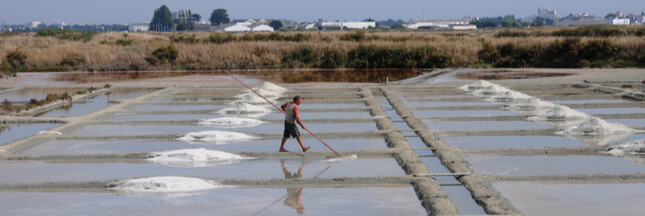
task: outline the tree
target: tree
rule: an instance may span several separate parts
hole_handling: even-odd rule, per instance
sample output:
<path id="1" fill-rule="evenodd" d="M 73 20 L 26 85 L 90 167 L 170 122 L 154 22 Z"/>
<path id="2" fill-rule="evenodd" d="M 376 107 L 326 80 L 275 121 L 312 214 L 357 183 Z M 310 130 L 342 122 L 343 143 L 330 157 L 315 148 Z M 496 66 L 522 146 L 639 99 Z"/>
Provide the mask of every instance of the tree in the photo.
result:
<path id="1" fill-rule="evenodd" d="M 192 18 L 192 14 L 191 10 L 186 11 L 184 10 L 180 10 L 177 15 L 177 19 L 173 21 L 176 25 L 176 29 L 177 31 L 194 30 L 194 24 L 191 20 Z"/>
<path id="2" fill-rule="evenodd" d="M 191 17 L 190 16 L 192 22 L 197 22 L 201 21 L 202 16 L 200 14 L 194 13 L 196 14 L 192 14 Z"/>
<path id="3" fill-rule="evenodd" d="M 275 30 L 276 30 L 280 29 L 283 25 L 281 21 L 277 20 L 273 20 L 269 23 L 269 27 L 270 26 Z"/>
<path id="4" fill-rule="evenodd" d="M 405 28 L 402 24 L 398 23 L 396 23 L 392 25 L 391 28 L 394 29 L 403 29 Z"/>
<path id="5" fill-rule="evenodd" d="M 172 15 L 170 10 L 169 9 L 166 5 L 162 5 L 162 6 L 154 11 L 154 13 L 150 26 L 150 30 L 163 31 L 164 27 L 171 28 L 173 25 Z"/>
<path id="6" fill-rule="evenodd" d="M 230 22 L 230 20 L 228 16 L 227 11 L 226 9 L 221 9 L 221 8 L 213 11 L 209 20 L 211 23 L 211 25 L 215 25 L 218 26 L 222 24 L 225 24 Z"/>

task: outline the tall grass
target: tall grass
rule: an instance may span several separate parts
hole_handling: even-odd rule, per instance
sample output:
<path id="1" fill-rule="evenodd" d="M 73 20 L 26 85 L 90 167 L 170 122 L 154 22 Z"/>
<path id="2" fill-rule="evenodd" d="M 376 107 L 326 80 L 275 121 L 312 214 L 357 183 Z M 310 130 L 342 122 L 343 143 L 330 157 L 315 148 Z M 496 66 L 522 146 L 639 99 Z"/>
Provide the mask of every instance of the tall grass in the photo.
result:
<path id="1" fill-rule="evenodd" d="M 430 65 L 423 65 L 419 67 L 466 67 L 482 62 L 480 51 L 485 48 L 485 43 L 496 49 L 506 46 L 514 46 L 516 50 L 540 46 L 540 52 L 557 41 L 563 41 L 567 37 L 555 36 L 533 36 L 533 34 L 551 34 L 558 31 L 578 31 L 577 28 L 539 28 L 516 31 L 527 31 L 528 37 L 496 37 L 500 30 L 460 31 L 385 31 L 381 30 L 355 31 L 316 31 L 269 33 L 221 33 L 199 32 L 187 34 L 167 33 L 129 33 L 127 39 L 133 41 L 125 46 L 115 41 L 124 40 L 123 33 L 108 33 L 98 34 L 86 41 L 67 40 L 56 37 L 38 37 L 33 33 L 0 37 L 0 60 L 6 60 L 7 55 L 14 50 L 19 50 L 28 56 L 24 63 L 25 68 L 36 68 L 61 66 L 70 71 L 75 71 L 184 70 L 243 69 L 280 69 L 310 67 L 333 68 L 355 68 L 351 62 L 350 52 L 361 47 L 378 47 L 393 55 L 398 52 L 405 53 L 423 47 L 431 48 L 447 58 L 453 60 L 450 64 Z M 619 48 L 613 61 L 622 60 L 630 63 L 616 66 L 644 66 L 639 63 L 645 61 L 645 40 L 635 35 L 611 37 L 611 43 Z M 154 51 L 172 44 L 177 48 L 177 58 L 172 62 L 153 64 L 145 60 L 153 57 Z M 303 47 L 309 47 L 311 52 L 317 56 L 316 62 L 301 64 L 284 57 L 302 50 Z M 584 44 L 597 39 L 592 37 L 576 37 Z M 504 66 L 514 67 L 533 66 L 532 64 L 512 64 Z M 389 65 L 396 67 L 409 65 L 397 62 Z M 611 67 L 613 62 L 605 62 L 603 66 Z M 493 65 L 497 62 L 487 62 Z M 331 59 L 329 54 L 332 49 Z"/>

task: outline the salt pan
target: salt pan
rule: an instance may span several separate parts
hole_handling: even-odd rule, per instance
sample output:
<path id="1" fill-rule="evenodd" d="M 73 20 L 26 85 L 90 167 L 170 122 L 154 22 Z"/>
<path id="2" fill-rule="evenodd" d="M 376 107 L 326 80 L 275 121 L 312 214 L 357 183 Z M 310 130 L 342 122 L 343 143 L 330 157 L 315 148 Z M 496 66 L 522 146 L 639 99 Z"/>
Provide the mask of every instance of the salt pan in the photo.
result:
<path id="1" fill-rule="evenodd" d="M 233 142 L 238 142 L 251 140 L 255 139 L 255 137 L 245 134 L 237 132 L 223 131 L 202 131 L 200 132 L 192 132 L 185 135 L 176 139 L 183 141 L 193 144 L 213 144 L 220 145 L 227 144 Z"/>
<path id="2" fill-rule="evenodd" d="M 246 118 L 228 117 L 220 117 L 222 118 L 205 119 L 201 120 L 198 124 L 201 125 L 214 127 L 225 128 L 251 127 L 263 124 L 264 122 L 259 120 Z"/>
<path id="3" fill-rule="evenodd" d="M 210 150 L 201 148 L 197 149 L 185 149 L 162 152 L 156 152 L 151 154 L 152 158 L 148 159 L 149 161 L 169 166 L 180 167 L 204 167 L 232 163 L 241 160 L 250 158 L 243 157 L 238 155 L 220 151 Z"/>
<path id="4" fill-rule="evenodd" d="M 214 189 L 222 186 L 218 182 L 196 178 L 168 176 L 162 176 L 160 177 L 154 177 L 135 179 L 129 180 L 122 183 L 113 188 L 120 191 L 129 192 L 187 192 L 203 190 Z"/>

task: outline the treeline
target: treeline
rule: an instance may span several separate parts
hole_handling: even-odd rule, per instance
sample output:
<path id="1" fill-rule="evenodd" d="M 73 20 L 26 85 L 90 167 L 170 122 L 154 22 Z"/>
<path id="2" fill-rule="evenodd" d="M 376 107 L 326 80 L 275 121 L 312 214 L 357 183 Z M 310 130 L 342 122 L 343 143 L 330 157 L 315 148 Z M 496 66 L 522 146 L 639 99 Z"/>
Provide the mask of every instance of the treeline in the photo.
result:
<path id="1" fill-rule="evenodd" d="M 585 27 L 571 28 L 567 28 L 554 31 L 550 32 L 540 31 L 505 30 L 499 32 L 494 35 L 499 38 L 506 37 L 607 37 L 630 36 L 636 36 L 640 37 L 645 36 L 645 27 L 630 27 L 608 26 L 583 26 Z"/>
<path id="2" fill-rule="evenodd" d="M 619 46 L 608 40 L 592 40 L 587 42 L 583 42 L 578 38 L 567 38 L 562 40 L 557 40 L 553 43 L 543 48 L 540 44 L 528 46 L 519 46 L 514 43 L 509 43 L 497 46 L 494 46 L 489 42 L 484 41 L 482 50 L 478 53 L 480 61 L 497 67 L 516 68 L 527 67 L 550 68 L 572 68 L 595 67 L 645 67 L 645 47 L 639 47 L 631 53 L 626 52 Z"/>

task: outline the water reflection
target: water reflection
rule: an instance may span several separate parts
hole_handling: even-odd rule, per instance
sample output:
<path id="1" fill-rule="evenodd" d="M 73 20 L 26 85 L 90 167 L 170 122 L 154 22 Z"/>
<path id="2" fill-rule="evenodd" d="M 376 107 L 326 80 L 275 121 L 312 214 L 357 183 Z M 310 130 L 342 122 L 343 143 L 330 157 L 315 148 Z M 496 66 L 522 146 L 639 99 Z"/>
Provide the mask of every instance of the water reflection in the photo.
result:
<path id="1" fill-rule="evenodd" d="M 302 203 L 302 198 L 301 196 L 303 191 L 303 187 L 299 187 L 297 188 L 287 188 L 287 193 L 286 198 L 283 203 L 287 206 L 291 207 L 291 208 L 295 209 L 298 214 L 305 214 L 305 209 Z M 284 163 L 284 160 L 280 160 L 281 165 L 283 173 L 286 179 L 298 179 L 302 178 L 303 167 L 305 166 L 304 159 L 300 166 L 297 171 L 298 172 L 293 173 L 288 171 Z"/>

